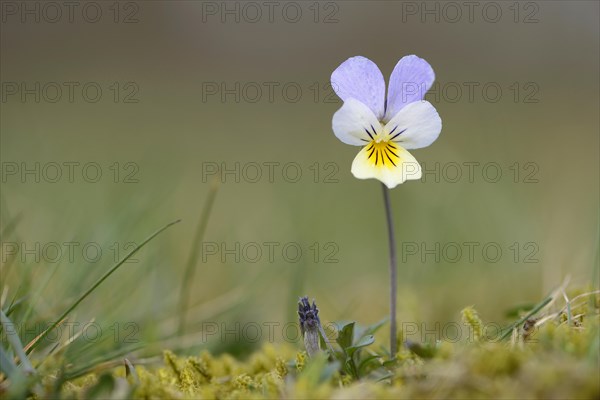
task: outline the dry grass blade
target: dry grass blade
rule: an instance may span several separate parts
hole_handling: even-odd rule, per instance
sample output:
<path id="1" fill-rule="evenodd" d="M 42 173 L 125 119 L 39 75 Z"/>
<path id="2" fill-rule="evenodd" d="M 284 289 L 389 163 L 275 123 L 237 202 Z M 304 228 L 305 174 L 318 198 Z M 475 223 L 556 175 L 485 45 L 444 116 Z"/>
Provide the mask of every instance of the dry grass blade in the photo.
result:
<path id="1" fill-rule="evenodd" d="M 131 376 L 134 384 L 137 385 L 140 383 L 139 378 L 135 369 L 135 368 L 131 362 L 126 358 L 124 358 L 124 362 L 126 374 L 127 377 Z"/>

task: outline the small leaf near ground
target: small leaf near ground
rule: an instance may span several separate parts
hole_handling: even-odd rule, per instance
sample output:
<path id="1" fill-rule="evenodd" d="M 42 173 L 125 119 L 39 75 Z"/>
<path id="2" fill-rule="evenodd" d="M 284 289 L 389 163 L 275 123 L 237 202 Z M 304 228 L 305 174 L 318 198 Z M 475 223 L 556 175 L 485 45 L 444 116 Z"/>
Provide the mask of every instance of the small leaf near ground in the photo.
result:
<path id="1" fill-rule="evenodd" d="M 339 332 L 336 341 L 344 350 L 351 346 L 352 346 L 354 332 L 355 322 L 350 322 L 340 327 L 338 331 Z"/>
<path id="2" fill-rule="evenodd" d="M 362 348 L 370 345 L 374 343 L 375 340 L 373 335 L 369 335 L 362 338 L 355 344 L 345 349 L 349 357 L 352 357 L 356 351 Z"/>

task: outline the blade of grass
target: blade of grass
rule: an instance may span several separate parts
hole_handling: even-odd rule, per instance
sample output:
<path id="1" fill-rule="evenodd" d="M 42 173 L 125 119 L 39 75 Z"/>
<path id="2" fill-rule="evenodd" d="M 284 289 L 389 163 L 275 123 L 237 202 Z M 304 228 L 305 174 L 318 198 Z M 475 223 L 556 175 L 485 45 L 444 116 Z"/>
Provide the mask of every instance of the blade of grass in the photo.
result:
<path id="1" fill-rule="evenodd" d="M 0 233 L 0 240 L 1 240 L 5 241 L 8 236 L 9 236 L 15 231 L 17 226 L 20 222 L 24 214 L 20 213 L 19 213 L 6 224 L 2 229 Z"/>
<path id="2" fill-rule="evenodd" d="M 187 307 L 188 303 L 195 270 L 199 254 L 199 246 L 202 241 L 208 224 L 208 220 L 219 188 L 219 181 L 215 178 L 212 183 L 198 223 L 183 277 L 182 286 L 179 304 L 179 319 L 178 334 L 182 334 L 185 328 Z"/>
<path id="3" fill-rule="evenodd" d="M 235 313 L 247 305 L 245 298 L 255 298 L 259 293 L 263 293 L 268 289 L 270 284 L 268 278 L 271 272 L 267 269 L 261 271 L 257 271 L 252 277 L 247 278 L 247 283 L 244 287 L 238 286 L 207 302 L 198 302 L 190 306 L 189 310 L 193 310 L 194 321 L 188 321 L 188 332 L 180 336 L 176 330 L 164 336 L 158 341 L 153 342 L 149 344 L 150 348 L 146 347 L 143 351 L 148 351 L 148 354 L 162 354 L 163 348 L 168 348 L 174 351 L 188 351 L 199 344 L 199 336 L 205 321 L 213 321 L 214 318 L 221 317 Z M 157 318 L 160 324 L 165 326 L 165 330 L 171 331 L 170 328 L 179 316 L 173 315 L 169 315 L 164 318 Z M 209 349 L 211 344 L 207 343 L 202 345 Z"/>
<path id="4" fill-rule="evenodd" d="M 55 346 L 48 352 L 48 356 L 52 355 L 56 352 L 58 352 L 62 351 L 77 340 L 84 332 L 84 327 L 85 327 L 94 322 L 94 318 L 87 322 L 89 323 L 84 324 L 82 328 L 76 333 L 75 333 L 70 337 L 63 343 L 58 342 L 56 346 Z M 48 358 L 45 358 L 42 362 L 46 360 Z"/>
<path id="5" fill-rule="evenodd" d="M 111 352 L 108 352 L 96 358 L 91 359 L 86 363 L 73 370 L 65 372 L 64 378 L 66 381 L 71 380 L 86 374 L 91 371 L 98 373 L 99 372 L 122 364 L 122 358 L 127 354 L 142 349 L 145 344 L 143 343 L 139 343 L 128 347 L 121 348 Z"/>
<path id="6" fill-rule="evenodd" d="M 23 216 L 22 212 L 18 212 L 15 217 L 11 217 L 4 195 L 0 194 L 0 224 L 2 228 L 0 232 L 0 241 L 3 243 L 15 232 L 18 225 L 21 221 Z M 10 274 L 11 268 L 17 256 L 15 251 L 15 253 L 9 255 L 7 258 L 0 261 L 0 272 L 2 275 L 0 279 L 5 282 L 9 274 Z M 18 235 L 15 235 L 15 242 L 19 241 L 18 239 Z"/>
<path id="7" fill-rule="evenodd" d="M 572 319 L 571 304 L 569 299 L 564 289 L 561 291 L 566 304 L 567 316 L 568 325 L 571 326 L 572 324 Z"/>
<path id="8" fill-rule="evenodd" d="M 37 342 L 42 336 L 42 335 L 46 334 L 46 331 L 44 331 L 37 336 L 25 346 L 25 348 L 26 354 L 30 354 L 30 349 L 36 341 Z M 54 327 L 56 328 L 57 327 L 64 323 L 66 320 L 66 316 L 64 319 L 57 322 Z"/>
<path id="9" fill-rule="evenodd" d="M 513 330 L 523 324 L 526 320 L 530 318 L 537 313 L 553 300 L 553 295 L 549 295 L 551 296 L 546 297 L 543 301 L 537 304 L 530 312 L 520 319 L 514 323 L 509 326 L 500 338 L 500 340 L 504 340 L 513 334 Z"/>
<path id="10" fill-rule="evenodd" d="M 35 371 L 30 362 L 23 348 L 22 344 L 14 325 L 11 321 L 5 314 L 1 309 L 0 312 L 0 321 L 5 332 L 6 332 L 7 338 L 13 349 L 19 358 L 20 359 L 23 370 L 26 374 L 33 374 Z"/>
<path id="11" fill-rule="evenodd" d="M 8 377 L 8 378 L 12 378 L 15 373 L 18 373 L 18 370 L 12 359 L 6 352 L 2 346 L 0 346 L 0 371 Z"/>
<path id="12" fill-rule="evenodd" d="M 137 373 L 135 368 L 132 364 L 129 359 L 125 358 L 124 357 L 124 362 L 126 374 L 127 377 L 131 376 L 134 385 L 139 385 L 140 381 Z"/>
<path id="13" fill-rule="evenodd" d="M 599 283 L 600 273 L 600 219 L 597 226 L 597 233 L 596 248 L 594 260 L 592 268 L 592 277 L 593 287 L 597 289 L 600 285 Z"/>
<path id="14" fill-rule="evenodd" d="M 33 351 L 45 336 L 51 331 L 63 320 L 88 296 L 105 280 L 130 258 L 149 242 L 161 233 L 176 223 L 180 222 L 180 220 L 176 220 L 166 225 L 155 232 L 138 245 L 101 277 L 84 293 L 50 326 L 30 344 L 26 354 L 28 354 Z"/>
<path id="15" fill-rule="evenodd" d="M 56 263 L 47 273 L 43 281 L 35 290 L 35 292 L 30 294 L 30 301 L 28 301 L 24 314 L 21 319 L 25 322 L 29 319 L 29 317 L 34 310 L 37 303 L 41 297 L 42 292 L 46 289 L 48 285 L 57 271 L 59 267 L 60 263 Z"/>
<path id="16" fill-rule="evenodd" d="M 19 287 L 16 292 L 11 301 L 11 302 L 8 307 L 6 313 L 7 316 L 10 316 L 12 312 L 14 312 L 28 297 L 29 296 L 25 296 L 18 299 L 15 298 L 18 294 Z"/>

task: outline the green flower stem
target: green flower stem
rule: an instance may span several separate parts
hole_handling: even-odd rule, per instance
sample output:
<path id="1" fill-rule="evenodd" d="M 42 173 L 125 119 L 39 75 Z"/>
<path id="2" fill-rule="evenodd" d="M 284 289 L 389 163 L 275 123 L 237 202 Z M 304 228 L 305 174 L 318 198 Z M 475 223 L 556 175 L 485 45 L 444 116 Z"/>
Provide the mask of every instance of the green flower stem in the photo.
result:
<path id="1" fill-rule="evenodd" d="M 397 352 L 397 335 L 396 314 L 397 292 L 397 258 L 392 213 L 389 194 L 389 190 L 383 183 L 382 185 L 388 230 L 390 262 L 389 264 L 390 270 L 390 349 L 391 357 L 394 358 Z"/>

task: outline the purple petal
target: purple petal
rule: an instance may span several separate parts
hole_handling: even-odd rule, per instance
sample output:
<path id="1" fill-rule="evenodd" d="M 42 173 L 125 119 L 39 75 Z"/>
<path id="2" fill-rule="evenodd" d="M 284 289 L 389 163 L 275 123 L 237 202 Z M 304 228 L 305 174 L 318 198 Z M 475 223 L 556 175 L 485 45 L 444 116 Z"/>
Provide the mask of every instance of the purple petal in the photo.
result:
<path id="1" fill-rule="evenodd" d="M 416 101 L 423 100 L 425 94 L 431 87 L 435 79 L 434 71 L 426 61 L 414 55 L 410 55 L 402 58 L 395 67 L 391 75 L 388 90 L 388 96 L 384 121 L 389 121 L 406 105 Z"/>
<path id="2" fill-rule="evenodd" d="M 356 99 L 369 107 L 380 121 L 384 114 L 385 86 L 385 82 L 381 72 L 375 63 L 364 57 L 358 56 L 350 58 L 344 62 L 332 73 L 331 82 L 333 89 L 340 98 L 344 101 L 350 98 Z"/>

